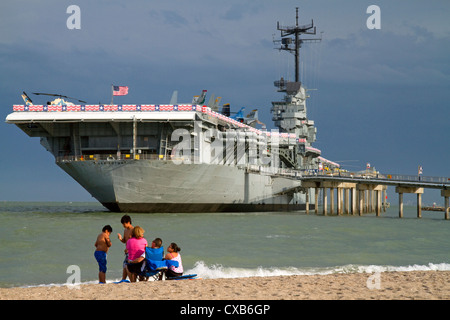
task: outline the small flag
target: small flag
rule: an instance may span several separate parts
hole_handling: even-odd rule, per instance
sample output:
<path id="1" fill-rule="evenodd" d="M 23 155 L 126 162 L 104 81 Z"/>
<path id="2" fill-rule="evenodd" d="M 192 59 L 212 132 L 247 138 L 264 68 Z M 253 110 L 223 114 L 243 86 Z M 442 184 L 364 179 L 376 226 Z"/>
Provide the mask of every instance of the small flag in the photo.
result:
<path id="1" fill-rule="evenodd" d="M 423 170 L 422 166 L 419 166 L 418 169 L 418 173 L 420 176 L 423 172 Z"/>
<path id="2" fill-rule="evenodd" d="M 127 95 L 128 93 L 128 87 L 126 86 L 113 86 L 113 95 L 116 96 L 120 96 Z"/>

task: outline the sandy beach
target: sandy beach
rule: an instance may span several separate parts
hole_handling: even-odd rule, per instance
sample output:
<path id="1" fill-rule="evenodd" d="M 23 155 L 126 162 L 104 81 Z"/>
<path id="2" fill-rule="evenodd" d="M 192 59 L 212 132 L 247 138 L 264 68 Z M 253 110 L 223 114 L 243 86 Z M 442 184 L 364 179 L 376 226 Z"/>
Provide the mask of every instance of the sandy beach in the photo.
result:
<path id="1" fill-rule="evenodd" d="M 84 284 L 77 287 L 58 286 L 21 288 L 0 288 L 0 300 L 361 300 L 411 300 L 415 299 L 430 300 L 450 300 L 450 271 L 412 271 L 408 272 L 359 273 L 343 274 L 296 276 L 259 277 L 224 279 L 205 279 L 174 281 L 142 282 L 131 284 Z"/>

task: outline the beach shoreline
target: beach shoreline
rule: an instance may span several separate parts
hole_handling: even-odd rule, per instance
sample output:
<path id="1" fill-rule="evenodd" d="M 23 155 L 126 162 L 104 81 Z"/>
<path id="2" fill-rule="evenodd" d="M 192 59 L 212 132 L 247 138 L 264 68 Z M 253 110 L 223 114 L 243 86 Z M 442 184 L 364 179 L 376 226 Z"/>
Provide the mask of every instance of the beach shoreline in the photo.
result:
<path id="1" fill-rule="evenodd" d="M 203 279 L 175 281 L 140 282 L 129 284 L 125 283 L 119 284 L 110 283 L 104 284 L 83 284 L 76 286 L 51 286 L 0 288 L 0 300 L 417 300 L 450 300 L 450 271 L 401 271 L 377 273 L 337 273 L 325 275 L 304 275 L 261 277 L 237 278 Z"/>

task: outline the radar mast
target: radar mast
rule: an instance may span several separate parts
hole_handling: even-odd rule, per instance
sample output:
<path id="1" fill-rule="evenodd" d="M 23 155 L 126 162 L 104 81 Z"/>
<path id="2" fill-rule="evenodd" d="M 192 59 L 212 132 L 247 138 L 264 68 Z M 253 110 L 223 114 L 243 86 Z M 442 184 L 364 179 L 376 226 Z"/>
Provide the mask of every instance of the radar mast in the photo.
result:
<path id="1" fill-rule="evenodd" d="M 295 58 L 295 82 L 299 82 L 299 71 L 300 49 L 303 42 L 314 42 L 321 41 L 321 38 L 303 38 L 299 37 L 303 34 L 308 35 L 316 35 L 316 28 L 312 19 L 310 24 L 306 25 L 299 26 L 298 19 L 298 7 L 296 7 L 296 22 L 295 26 L 281 26 L 279 22 L 277 22 L 277 30 L 281 32 L 281 40 L 275 40 L 274 43 L 281 43 L 281 46 L 277 49 L 290 52 L 294 54 Z"/>
<path id="2" fill-rule="evenodd" d="M 283 78 L 274 82 L 275 87 L 277 87 L 279 92 L 285 92 L 284 100 L 280 101 L 276 101 L 272 102 L 272 119 L 281 132 L 291 133 L 296 134 L 297 144 L 295 149 L 287 149 L 280 146 L 279 150 L 281 159 L 285 166 L 297 168 L 300 167 L 307 169 L 317 169 L 321 151 L 310 146 L 316 139 L 316 134 L 317 130 L 313 121 L 307 118 L 306 100 L 308 96 L 305 88 L 300 81 L 299 75 L 300 63 L 300 49 L 303 43 L 308 42 L 319 42 L 322 38 L 304 38 L 303 35 L 316 35 L 316 28 L 312 19 L 310 24 L 304 25 L 299 25 L 298 6 L 296 9 L 296 19 L 295 26 L 282 26 L 277 21 L 277 29 L 281 34 L 281 40 L 274 40 L 274 43 L 280 45 L 276 49 L 290 52 L 294 54 L 295 58 L 295 81 L 290 81 Z"/>

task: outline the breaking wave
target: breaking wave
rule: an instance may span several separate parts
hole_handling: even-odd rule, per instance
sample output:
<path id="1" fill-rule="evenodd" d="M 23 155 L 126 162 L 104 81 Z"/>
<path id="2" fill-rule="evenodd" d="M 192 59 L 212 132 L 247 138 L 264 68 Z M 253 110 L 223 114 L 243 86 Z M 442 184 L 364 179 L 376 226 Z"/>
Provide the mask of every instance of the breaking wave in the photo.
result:
<path id="1" fill-rule="evenodd" d="M 323 275 L 339 273 L 364 273 L 387 272 L 401 271 L 405 272 L 412 271 L 450 271 L 450 264 L 446 263 L 422 265 L 398 266 L 359 265 L 350 265 L 331 267 L 315 267 L 307 268 L 285 267 L 281 267 L 265 268 L 261 267 L 255 268 L 245 268 L 225 267 L 221 265 L 207 265 L 202 261 L 197 261 L 192 269 L 186 270 L 185 274 L 195 274 L 204 279 L 227 278 L 256 277 L 286 276 L 297 275 Z"/>

